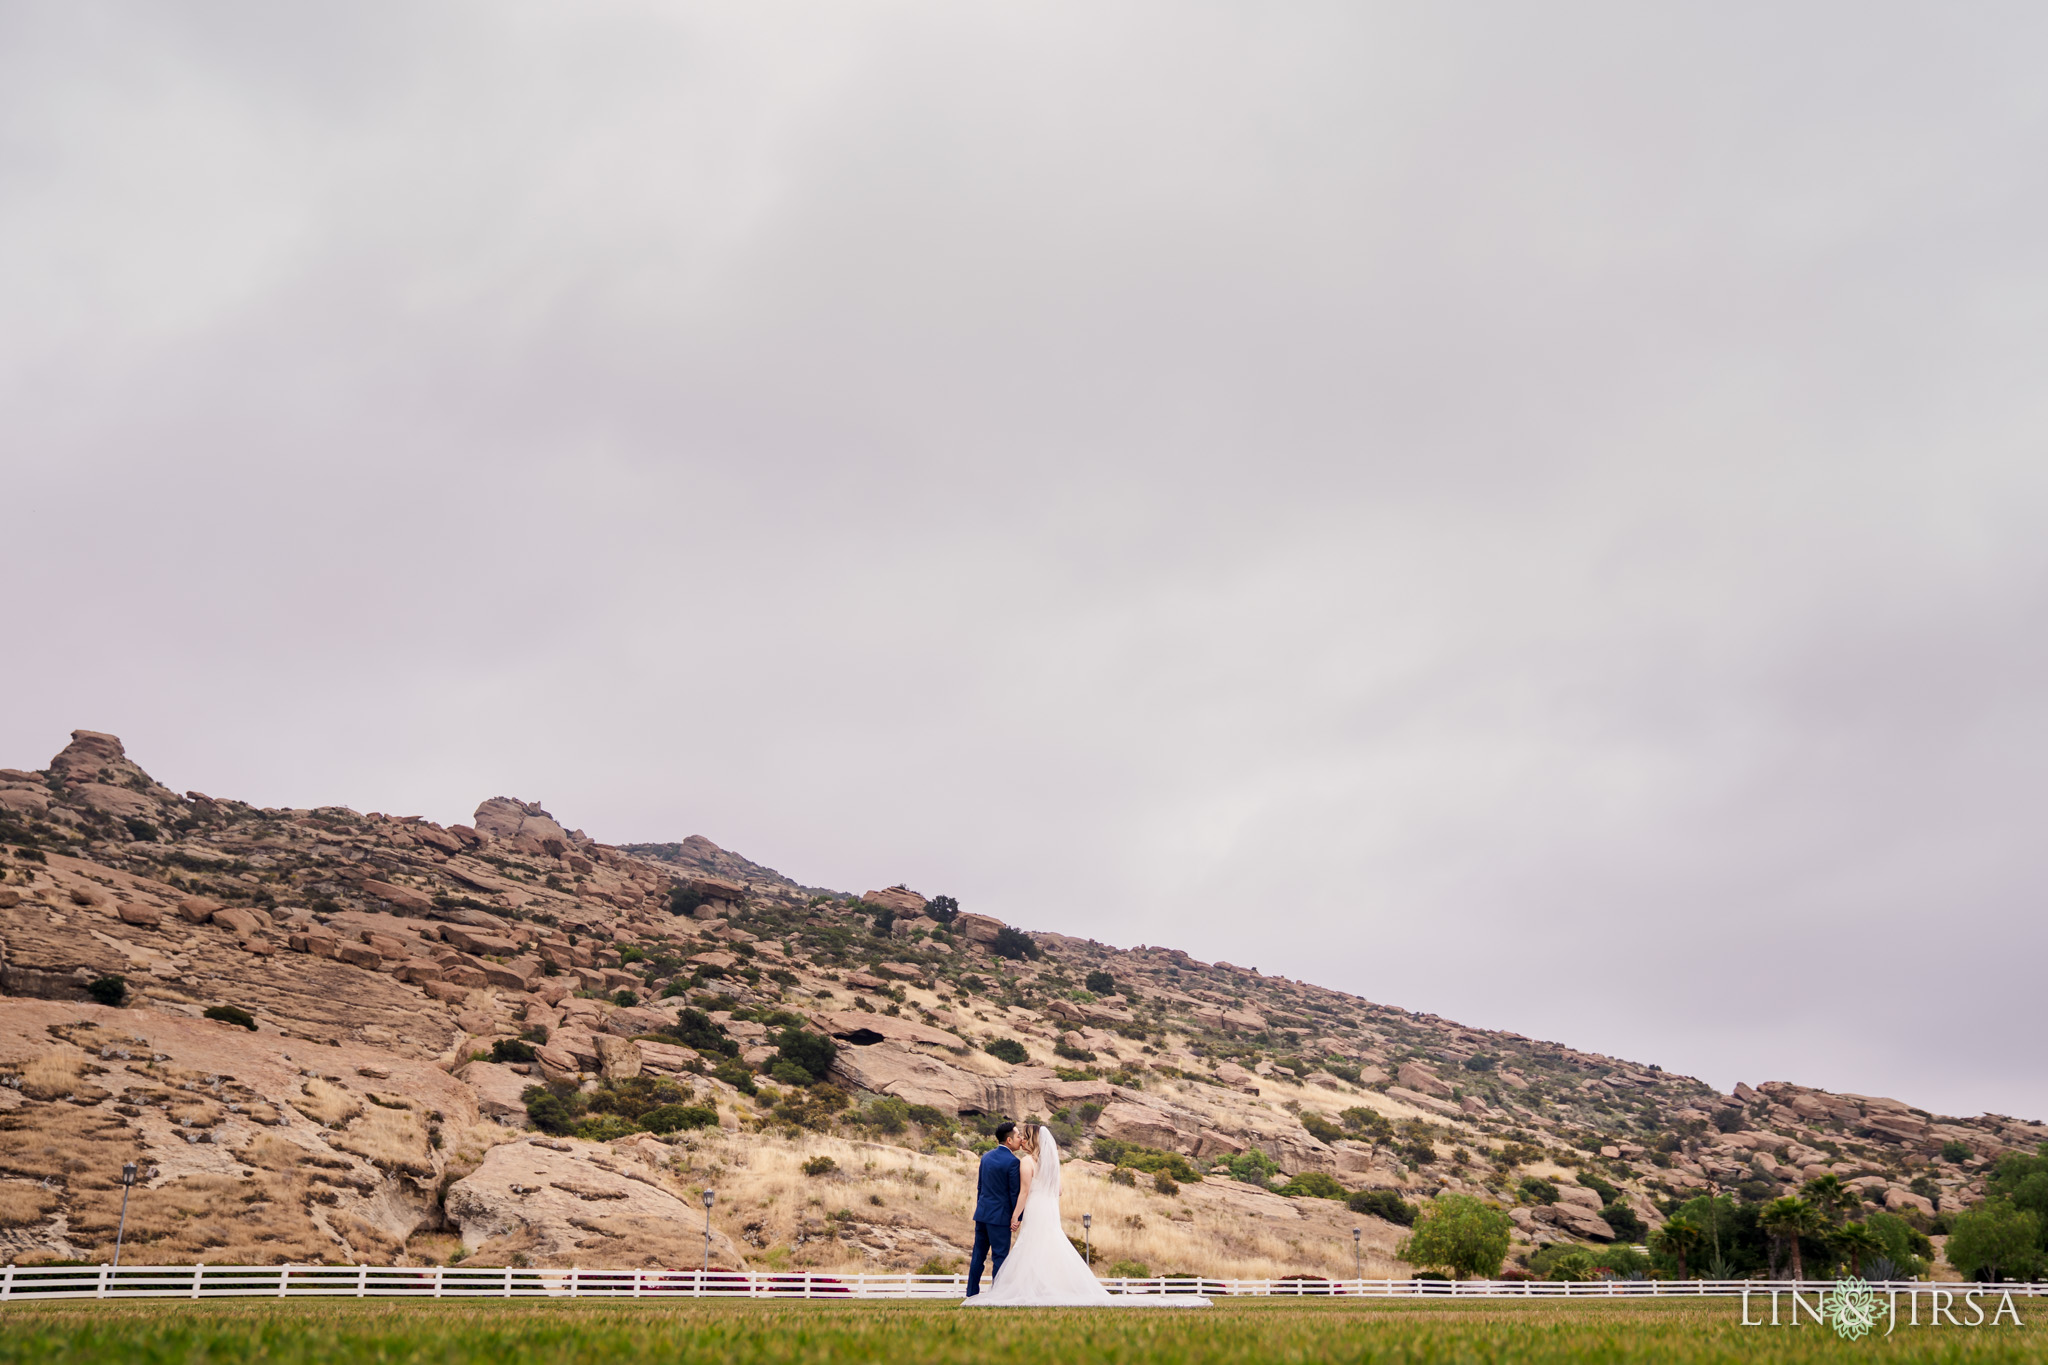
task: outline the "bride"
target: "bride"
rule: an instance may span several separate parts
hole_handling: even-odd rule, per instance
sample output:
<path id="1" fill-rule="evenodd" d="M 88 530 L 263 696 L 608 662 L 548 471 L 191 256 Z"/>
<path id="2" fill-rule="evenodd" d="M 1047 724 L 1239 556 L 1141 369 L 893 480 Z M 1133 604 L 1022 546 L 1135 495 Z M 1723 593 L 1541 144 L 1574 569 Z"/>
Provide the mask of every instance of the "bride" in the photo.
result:
<path id="1" fill-rule="evenodd" d="M 1021 1187 L 1015 1214 L 1022 1225 L 991 1289 L 965 1300 L 963 1306 L 1210 1306 L 1209 1299 L 1194 1294 L 1140 1294 L 1112 1295 L 1098 1280 L 1064 1233 L 1060 1213 L 1060 1162 L 1058 1146 L 1049 1129 L 1028 1130 L 1019 1148 Z"/>

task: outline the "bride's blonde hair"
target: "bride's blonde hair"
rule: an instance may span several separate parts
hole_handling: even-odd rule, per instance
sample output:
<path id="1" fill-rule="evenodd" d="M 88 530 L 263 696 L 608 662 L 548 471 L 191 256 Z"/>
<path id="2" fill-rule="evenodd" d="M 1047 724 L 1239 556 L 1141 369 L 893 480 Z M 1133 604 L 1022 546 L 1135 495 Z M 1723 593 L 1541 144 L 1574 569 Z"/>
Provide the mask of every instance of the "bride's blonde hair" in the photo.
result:
<path id="1" fill-rule="evenodd" d="M 1038 1125 L 1020 1125 L 1018 1148 L 1019 1154 L 1038 1157 L 1039 1131 Z"/>

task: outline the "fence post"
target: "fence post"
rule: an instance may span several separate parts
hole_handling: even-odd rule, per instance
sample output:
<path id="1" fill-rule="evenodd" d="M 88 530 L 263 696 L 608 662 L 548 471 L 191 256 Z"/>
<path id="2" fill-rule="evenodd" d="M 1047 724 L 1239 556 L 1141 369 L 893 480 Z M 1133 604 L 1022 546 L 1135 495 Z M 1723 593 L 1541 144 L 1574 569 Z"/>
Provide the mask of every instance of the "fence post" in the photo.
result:
<path id="1" fill-rule="evenodd" d="M 437 1299 L 443 1296 L 443 1267 L 437 1266 L 434 1269 L 432 1297 Z"/>
<path id="2" fill-rule="evenodd" d="M 503 1292 L 502 1296 L 509 1299 L 512 1295 L 512 1267 L 508 1264 L 504 1269 Z"/>
<path id="3" fill-rule="evenodd" d="M 288 1279 L 292 1266 L 288 1263 L 281 1267 L 278 1284 L 277 1297 L 282 1298 L 286 1297 Z"/>
<path id="4" fill-rule="evenodd" d="M 191 1292 L 190 1297 L 195 1300 L 200 1297 L 202 1280 L 204 1268 L 204 1263 L 198 1263 L 194 1265 Z"/>
<path id="5" fill-rule="evenodd" d="M 361 1298 L 365 1297 L 366 1291 L 368 1265 L 362 1263 L 359 1268 L 356 1297 Z"/>
<path id="6" fill-rule="evenodd" d="M 15 1266 L 11 1260 L 5 1268 L 4 1278 L 0 1278 L 0 1303 L 4 1303 L 11 1295 L 11 1290 L 15 1275 Z"/>
<path id="7" fill-rule="evenodd" d="M 640 1299 L 642 1291 L 642 1282 L 644 1270 L 636 1268 L 634 1274 L 632 1295 L 633 1299 Z"/>

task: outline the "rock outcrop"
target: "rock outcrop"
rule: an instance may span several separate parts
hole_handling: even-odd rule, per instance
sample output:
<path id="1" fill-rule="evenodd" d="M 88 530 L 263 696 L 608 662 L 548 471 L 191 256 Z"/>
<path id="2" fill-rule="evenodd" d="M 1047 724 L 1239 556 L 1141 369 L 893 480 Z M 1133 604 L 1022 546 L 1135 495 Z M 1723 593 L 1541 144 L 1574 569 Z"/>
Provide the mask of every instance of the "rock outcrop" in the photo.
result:
<path id="1" fill-rule="evenodd" d="M 0 770 L 0 1252 L 20 1260 L 106 1257 L 112 1246 L 113 1171 L 132 1158 L 149 1172 L 130 1215 L 130 1253 L 164 1259 L 434 1262 L 466 1247 L 471 1263 L 640 1267 L 693 1264 L 702 1256 L 701 1189 L 715 1179 L 714 1260 L 904 1269 L 965 1254 L 977 1131 L 997 1115 L 1059 1124 L 1102 1237 L 1143 1236 L 1177 1267 L 1220 1273 L 1349 1273 L 1349 1227 L 1366 1224 L 1369 1273 L 1401 1273 L 1387 1257 L 1402 1235 L 1331 1200 L 1291 1199 L 1231 1179 L 1213 1162 L 1259 1150 L 1286 1175 L 1325 1172 L 1347 1187 L 1502 1196 L 1532 1173 L 1558 1185 L 1557 1202 L 1515 1208 L 1519 1245 L 1614 1236 L 1591 1172 L 1647 1227 L 1710 1182 L 1759 1201 L 1829 1174 L 1920 1223 L 1981 1197 L 1988 1164 L 2048 1140 L 2048 1128 L 2002 1116 L 1942 1117 L 1898 1101 L 1771 1082 L 1721 1095 L 1697 1080 L 1153 947 L 1121 950 L 1070 935 L 1034 934 L 1035 959 L 986 952 L 1007 926 L 971 912 L 943 924 L 903 885 L 854 897 L 800 884 L 700 838 L 621 849 L 596 842 L 532 802 L 492 797 L 467 825 L 327 808 L 268 810 L 156 783 L 112 736 L 81 730 L 45 770 Z M 1208 1174 L 1170 1195 L 1082 1159 L 1096 1140 L 1176 1153 Z M 778 1066 L 780 1034 L 792 1025 L 835 1040 L 829 1085 Z M 1096 972 L 1112 975 L 1113 999 L 1085 987 Z M 535 1085 L 561 1108 L 528 1110 Z"/>

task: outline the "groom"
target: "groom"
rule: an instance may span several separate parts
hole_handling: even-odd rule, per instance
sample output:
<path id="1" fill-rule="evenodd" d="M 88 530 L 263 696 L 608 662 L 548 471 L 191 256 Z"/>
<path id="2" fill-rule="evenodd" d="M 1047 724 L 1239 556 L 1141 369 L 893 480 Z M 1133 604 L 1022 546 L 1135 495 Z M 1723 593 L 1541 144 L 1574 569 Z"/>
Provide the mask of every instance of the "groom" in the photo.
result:
<path id="1" fill-rule="evenodd" d="M 999 1274 L 1017 1227 L 1014 1212 L 1021 1190 L 1021 1166 L 1015 1151 L 1017 1136 L 1016 1125 L 1006 1121 L 998 1125 L 994 1133 L 999 1145 L 984 1155 L 980 1163 L 977 1200 L 973 1215 L 975 1230 L 966 1297 L 978 1296 L 985 1261 L 993 1250 L 992 1276 Z"/>

